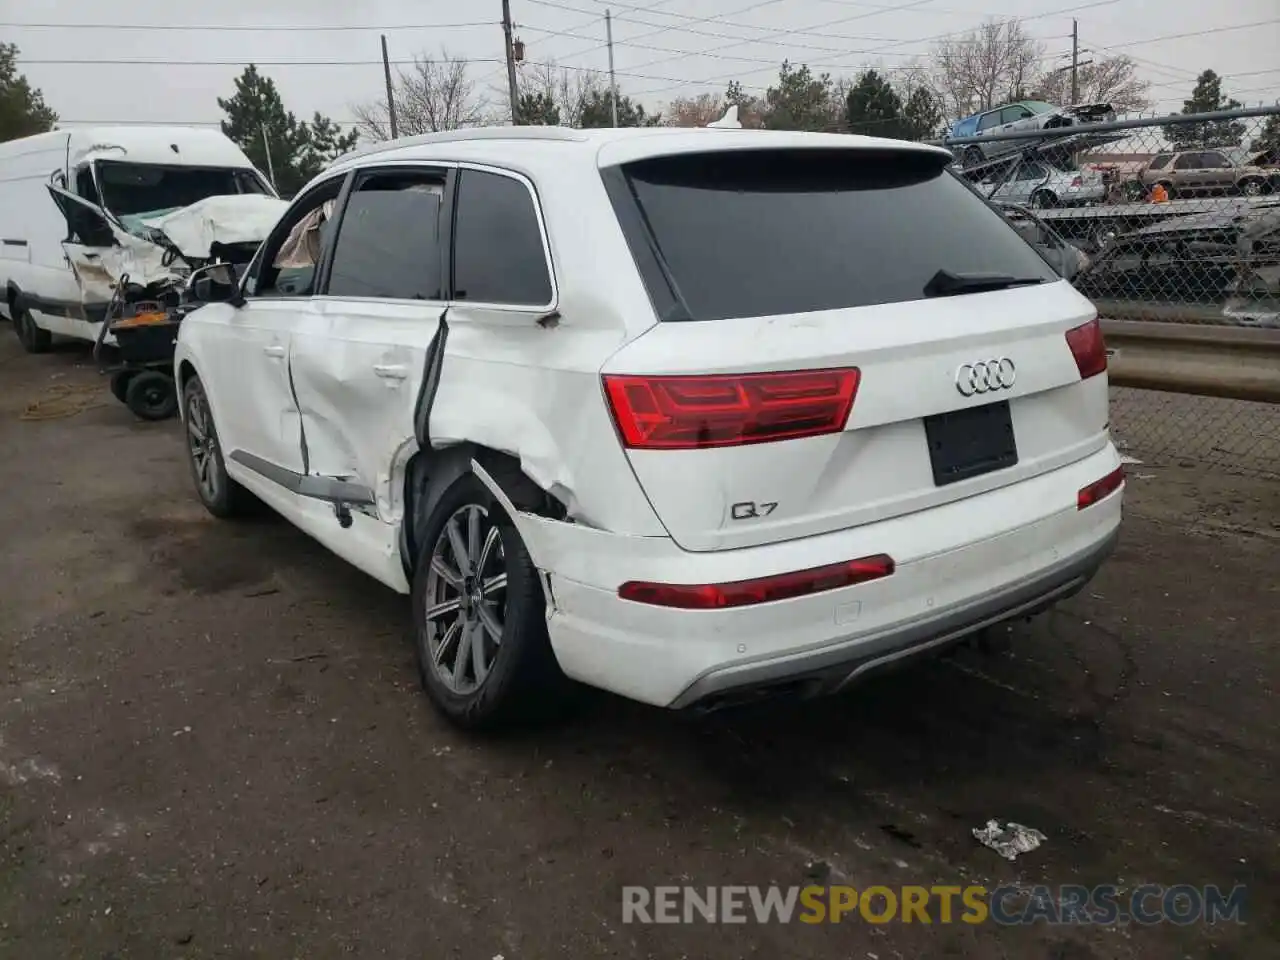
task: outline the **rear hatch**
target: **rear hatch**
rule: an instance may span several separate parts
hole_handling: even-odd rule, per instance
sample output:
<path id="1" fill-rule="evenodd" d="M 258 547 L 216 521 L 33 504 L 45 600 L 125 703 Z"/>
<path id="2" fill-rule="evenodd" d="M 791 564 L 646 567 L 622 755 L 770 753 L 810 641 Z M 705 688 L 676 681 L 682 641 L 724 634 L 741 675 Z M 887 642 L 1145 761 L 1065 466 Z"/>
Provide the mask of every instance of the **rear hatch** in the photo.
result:
<path id="1" fill-rule="evenodd" d="M 775 542 L 879 521 L 1017 482 L 1085 457 L 1106 443 L 1107 403 L 1104 352 L 1093 309 L 974 191 L 944 169 L 949 157 L 921 149 L 736 150 L 649 158 L 603 171 L 606 185 L 660 322 L 616 353 L 603 369 L 605 394 L 636 476 L 672 538 L 687 550 L 706 551 Z"/>

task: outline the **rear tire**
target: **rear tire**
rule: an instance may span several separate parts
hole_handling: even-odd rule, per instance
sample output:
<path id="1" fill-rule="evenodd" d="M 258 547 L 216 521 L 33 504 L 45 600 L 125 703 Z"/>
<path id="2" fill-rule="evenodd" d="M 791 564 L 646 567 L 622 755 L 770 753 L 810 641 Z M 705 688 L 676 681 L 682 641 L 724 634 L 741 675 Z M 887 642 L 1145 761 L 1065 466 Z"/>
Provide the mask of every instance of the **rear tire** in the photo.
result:
<path id="1" fill-rule="evenodd" d="M 130 370 L 122 370 L 112 374 L 110 381 L 110 389 L 113 396 L 122 403 L 126 403 L 127 391 L 130 382 L 136 374 L 136 371 Z"/>
<path id="2" fill-rule="evenodd" d="M 489 730 L 558 717 L 570 703 L 573 687 L 561 672 L 550 645 L 546 621 L 546 601 L 540 576 L 512 520 L 477 476 L 470 472 L 457 479 L 440 497 L 422 529 L 411 597 L 418 668 L 424 692 L 438 711 L 453 724 L 468 730 Z M 489 473 L 519 510 L 536 510 L 544 500 L 541 491 L 516 469 L 491 464 Z"/>
<path id="3" fill-rule="evenodd" d="M 138 418 L 148 421 L 161 421 L 172 417 L 177 411 L 177 402 L 176 387 L 173 378 L 157 371 L 147 370 L 137 373 L 128 383 L 125 392 L 125 403 Z"/>
<path id="4" fill-rule="evenodd" d="M 14 328 L 19 340 L 26 352 L 34 354 L 46 353 L 52 346 L 52 335 L 47 331 L 37 326 L 29 311 L 19 303 L 15 303 L 11 310 L 13 318 Z"/>
<path id="5" fill-rule="evenodd" d="M 227 475 L 222 450 L 205 391 L 199 377 L 194 375 L 185 382 L 182 393 L 185 413 L 183 418 L 187 442 L 188 460 L 199 497 L 207 510 L 219 519 L 229 519 L 250 514 L 256 505 L 252 495 Z"/>
<path id="6" fill-rule="evenodd" d="M 1034 193 L 1031 198 L 1031 204 L 1033 208 L 1042 209 L 1054 208 L 1059 206 L 1058 198 L 1051 192 L 1046 190 L 1039 190 Z"/>
<path id="7" fill-rule="evenodd" d="M 1256 178 L 1252 178 L 1244 180 L 1240 183 L 1239 188 L 1242 195 L 1250 197 L 1256 197 L 1262 195 L 1265 185 L 1262 179 Z"/>

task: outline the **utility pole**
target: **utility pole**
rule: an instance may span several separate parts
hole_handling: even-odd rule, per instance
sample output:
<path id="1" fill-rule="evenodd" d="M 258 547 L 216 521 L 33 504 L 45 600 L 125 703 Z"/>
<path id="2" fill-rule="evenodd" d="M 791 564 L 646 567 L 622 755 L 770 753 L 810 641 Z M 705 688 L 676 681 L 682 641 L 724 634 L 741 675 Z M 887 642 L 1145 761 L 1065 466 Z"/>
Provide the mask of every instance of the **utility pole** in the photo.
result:
<path id="1" fill-rule="evenodd" d="M 390 69 L 387 40 L 385 34 L 381 36 L 381 48 L 388 109 L 389 130 L 391 139 L 396 139 L 398 135 L 398 128 L 397 117 L 393 86 Z"/>
<path id="2" fill-rule="evenodd" d="M 618 127 L 618 99 L 616 77 L 614 67 L 614 54 L 611 23 L 611 11 L 606 10 L 606 27 L 610 83 L 611 97 L 611 121 L 614 128 Z"/>
<path id="3" fill-rule="evenodd" d="M 507 69 L 512 125 L 520 125 L 518 91 L 512 35 L 512 24 L 510 10 L 510 0 L 502 0 L 503 24 L 506 65 Z"/>
<path id="4" fill-rule="evenodd" d="M 1079 102 L 1078 70 L 1079 66 L 1078 31 L 1078 21 L 1073 17 L 1072 48 L 1071 87 L 1071 105 L 1073 106 Z"/>
<path id="5" fill-rule="evenodd" d="M 273 161 L 265 121 L 261 121 L 260 125 L 264 149 L 268 170 L 268 174 L 272 187 L 278 191 L 274 174 Z"/>

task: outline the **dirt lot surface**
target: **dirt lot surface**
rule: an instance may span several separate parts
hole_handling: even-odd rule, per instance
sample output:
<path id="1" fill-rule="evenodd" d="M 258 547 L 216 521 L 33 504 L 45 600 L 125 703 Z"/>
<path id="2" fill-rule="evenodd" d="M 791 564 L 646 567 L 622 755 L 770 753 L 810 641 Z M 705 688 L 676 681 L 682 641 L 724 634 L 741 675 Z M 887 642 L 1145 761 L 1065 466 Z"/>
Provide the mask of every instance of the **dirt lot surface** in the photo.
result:
<path id="1" fill-rule="evenodd" d="M 1149 462 L 1133 468 L 1122 547 L 1086 591 L 1054 612 L 1015 630 L 1012 654 L 970 650 L 872 681 L 840 699 L 688 720 L 600 695 L 570 724 L 502 740 L 468 739 L 439 721 L 418 692 L 407 635 L 408 605 L 274 518 L 229 525 L 207 517 L 192 494 L 176 422 L 141 424 L 110 396 L 80 348 L 22 357 L 7 323 L 0 326 L 0 957 L 27 960 L 175 958 L 733 958 L 1257 958 L 1280 955 L 1280 762 L 1277 635 L 1280 484 Z M 855 884 L 1212 884 L 1249 886 L 1245 925 L 1021 927 L 953 925 L 622 925 L 623 885 L 816 883 Z M 976 842 L 970 830 L 996 816 L 1043 830 L 1045 845 L 1010 864 Z"/>

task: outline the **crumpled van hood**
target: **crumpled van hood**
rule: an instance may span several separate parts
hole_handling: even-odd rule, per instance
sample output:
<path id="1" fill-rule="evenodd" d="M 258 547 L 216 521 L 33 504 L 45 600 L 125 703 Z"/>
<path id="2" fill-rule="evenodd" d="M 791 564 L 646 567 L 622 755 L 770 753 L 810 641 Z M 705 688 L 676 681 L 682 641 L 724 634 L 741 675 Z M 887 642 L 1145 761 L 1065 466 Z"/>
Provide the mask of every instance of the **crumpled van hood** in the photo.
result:
<path id="1" fill-rule="evenodd" d="M 236 244 L 263 241 L 289 205 L 287 201 L 261 194 L 242 194 L 210 197 L 185 207 L 140 221 L 142 226 L 162 233 L 174 247 L 186 257 L 208 259 L 213 243 Z"/>

